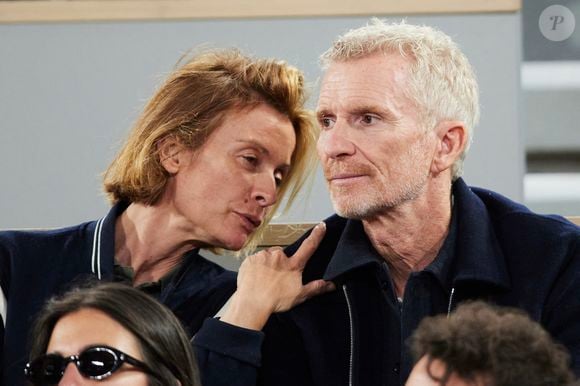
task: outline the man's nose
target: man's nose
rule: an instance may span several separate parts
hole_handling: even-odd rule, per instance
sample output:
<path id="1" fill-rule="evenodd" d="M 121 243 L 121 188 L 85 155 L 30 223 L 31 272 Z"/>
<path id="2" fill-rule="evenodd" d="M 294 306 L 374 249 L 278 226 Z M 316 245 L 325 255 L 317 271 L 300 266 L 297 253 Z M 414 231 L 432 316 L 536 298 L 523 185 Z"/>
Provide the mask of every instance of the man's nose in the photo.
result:
<path id="1" fill-rule="evenodd" d="M 356 147 L 349 134 L 350 129 L 346 125 L 336 122 L 333 128 L 325 131 L 322 131 L 317 142 L 317 148 L 320 159 L 327 158 L 338 158 L 354 154 Z"/>

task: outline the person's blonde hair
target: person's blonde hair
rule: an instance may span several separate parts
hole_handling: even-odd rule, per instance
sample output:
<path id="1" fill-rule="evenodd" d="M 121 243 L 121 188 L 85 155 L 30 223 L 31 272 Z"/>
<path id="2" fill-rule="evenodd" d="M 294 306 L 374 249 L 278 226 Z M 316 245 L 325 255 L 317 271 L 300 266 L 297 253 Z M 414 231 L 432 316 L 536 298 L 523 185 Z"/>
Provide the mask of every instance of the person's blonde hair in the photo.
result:
<path id="1" fill-rule="evenodd" d="M 437 29 L 426 26 L 411 25 L 404 22 L 388 24 L 375 18 L 366 26 L 351 30 L 339 37 L 321 57 L 322 67 L 326 68 L 334 62 L 342 62 L 365 57 L 378 53 L 399 53 L 404 57 L 408 57 L 412 62 L 410 69 L 409 88 L 402 92 L 418 107 L 423 124 L 426 129 L 434 128 L 437 123 L 446 120 L 456 120 L 464 122 L 467 132 L 467 144 L 463 152 L 452 168 L 453 181 L 462 175 L 463 161 L 471 143 L 474 128 L 479 120 L 479 91 L 475 73 L 467 58 L 449 36 Z"/>
<path id="2" fill-rule="evenodd" d="M 255 59 L 245 56 L 235 49 L 209 51 L 196 55 L 172 73 L 153 96 L 138 119 L 124 145 L 104 174 L 104 189 L 111 203 L 121 201 L 151 205 L 156 203 L 164 191 L 169 175 L 160 162 L 157 145 L 165 138 L 172 135 L 182 144 L 193 150 L 200 148 L 208 137 L 223 121 L 225 116 L 232 110 L 250 108 L 265 103 L 289 118 L 295 130 L 296 146 L 292 155 L 290 170 L 280 185 L 276 204 L 270 209 L 262 225 L 246 244 L 253 244 L 280 205 L 283 197 L 287 194 L 285 210 L 289 207 L 306 181 L 315 164 L 314 148 L 317 132 L 311 113 L 304 107 L 306 97 L 304 76 L 301 71 L 285 62 L 272 59 Z"/>

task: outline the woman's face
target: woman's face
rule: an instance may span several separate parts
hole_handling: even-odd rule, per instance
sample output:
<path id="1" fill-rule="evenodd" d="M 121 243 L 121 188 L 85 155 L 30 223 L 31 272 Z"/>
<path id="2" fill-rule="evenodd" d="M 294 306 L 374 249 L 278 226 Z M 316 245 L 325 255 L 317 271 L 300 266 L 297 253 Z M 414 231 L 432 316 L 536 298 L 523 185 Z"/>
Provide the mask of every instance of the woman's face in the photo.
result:
<path id="1" fill-rule="evenodd" d="M 278 199 L 278 186 L 288 172 L 296 141 L 294 129 L 289 119 L 265 103 L 251 109 L 237 109 L 227 112 L 221 125 L 214 130 L 201 148 L 195 151 L 182 149 L 173 157 L 162 162 L 171 175 L 160 204 L 169 207 L 178 229 L 187 233 L 187 238 L 202 245 L 209 245 L 234 250 L 240 249 L 249 237 L 263 221 L 267 211 Z"/>
<path id="2" fill-rule="evenodd" d="M 139 360 L 143 360 L 136 338 L 120 324 L 102 312 L 94 309 L 87 308 L 66 315 L 59 320 L 53 330 L 46 352 L 59 354 L 65 357 L 78 354 L 88 347 L 98 345 L 105 345 L 119 350 Z M 74 363 L 69 363 L 58 386 L 86 385 L 125 385 L 148 386 L 147 374 L 129 364 L 125 363 L 109 377 L 101 381 L 84 378 L 79 372 Z"/>

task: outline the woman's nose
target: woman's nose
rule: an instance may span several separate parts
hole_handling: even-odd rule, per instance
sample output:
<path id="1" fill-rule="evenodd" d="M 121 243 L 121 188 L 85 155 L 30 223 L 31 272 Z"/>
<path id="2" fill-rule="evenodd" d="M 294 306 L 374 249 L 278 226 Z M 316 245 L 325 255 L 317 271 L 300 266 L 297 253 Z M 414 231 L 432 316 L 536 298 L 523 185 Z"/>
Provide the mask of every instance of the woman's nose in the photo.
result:
<path id="1" fill-rule="evenodd" d="M 256 178 L 254 188 L 252 194 L 252 199 L 256 201 L 260 206 L 264 207 L 268 207 L 276 203 L 277 197 L 277 189 L 276 182 L 274 177 L 270 175 L 261 175 Z"/>

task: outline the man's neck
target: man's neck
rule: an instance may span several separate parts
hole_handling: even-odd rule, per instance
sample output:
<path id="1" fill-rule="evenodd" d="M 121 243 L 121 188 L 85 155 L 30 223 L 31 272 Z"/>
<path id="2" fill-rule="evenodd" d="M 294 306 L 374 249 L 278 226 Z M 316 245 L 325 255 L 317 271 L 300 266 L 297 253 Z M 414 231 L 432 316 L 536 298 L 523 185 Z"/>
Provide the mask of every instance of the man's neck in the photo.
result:
<path id="1" fill-rule="evenodd" d="M 168 212 L 157 206 L 149 206 L 133 202 L 116 220 L 115 235 L 115 259 L 118 264 L 131 267 L 134 272 L 134 286 L 147 282 L 158 281 L 180 263 L 183 255 L 197 246 L 188 239 L 185 232 L 179 232 L 180 227 Z"/>
<path id="2" fill-rule="evenodd" d="M 395 289 L 398 297 L 403 297 L 406 283 L 411 273 L 424 269 L 435 259 L 447 236 L 451 217 L 451 187 L 448 182 L 428 184 L 424 192 L 418 197 L 371 218 L 363 220 L 364 229 L 374 247 L 388 264 Z"/>

